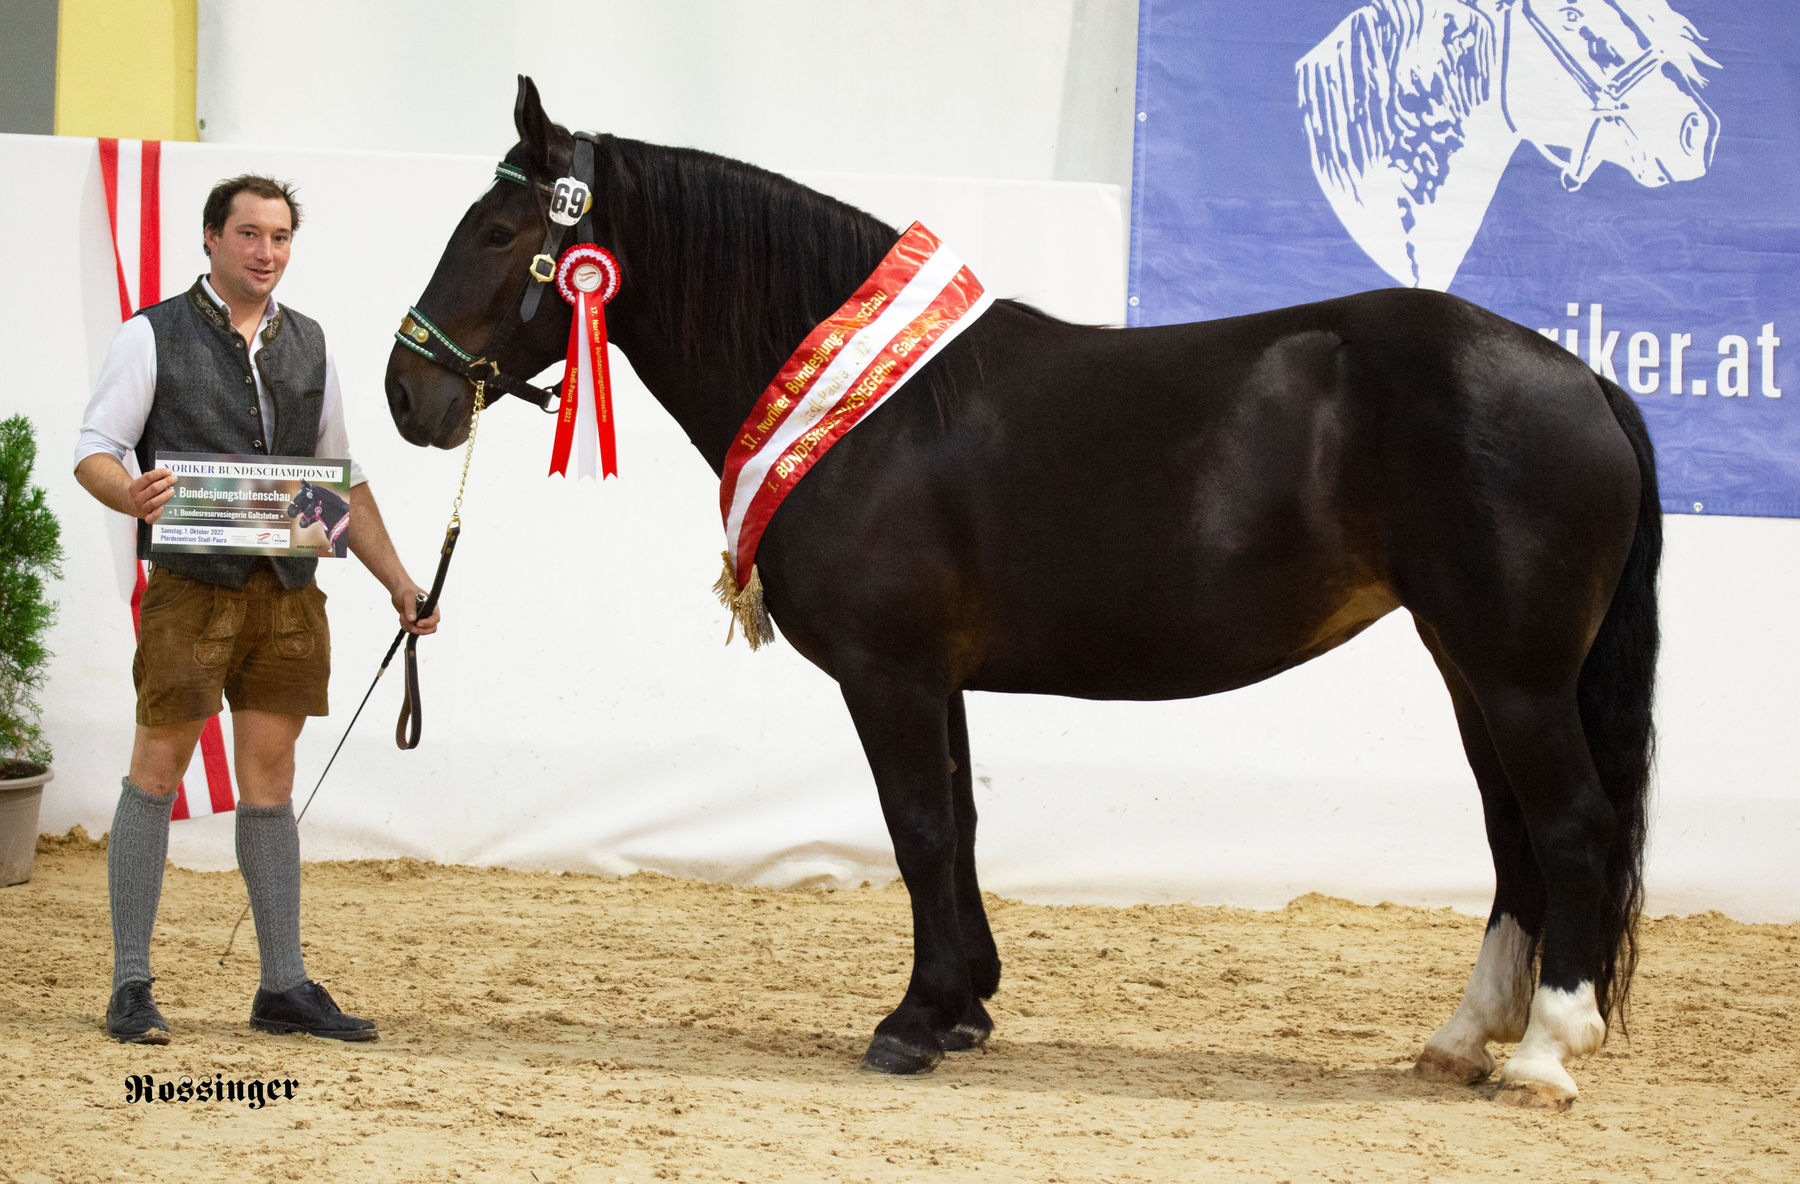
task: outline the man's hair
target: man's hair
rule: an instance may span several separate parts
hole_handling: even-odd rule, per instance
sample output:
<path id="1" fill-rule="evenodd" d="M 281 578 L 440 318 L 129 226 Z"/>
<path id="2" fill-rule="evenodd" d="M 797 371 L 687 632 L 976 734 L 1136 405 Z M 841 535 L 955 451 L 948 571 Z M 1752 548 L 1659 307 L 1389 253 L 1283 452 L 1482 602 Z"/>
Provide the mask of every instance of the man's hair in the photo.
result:
<path id="1" fill-rule="evenodd" d="M 301 221 L 301 209 L 291 182 L 279 181 L 264 175 L 247 173 L 219 181 L 208 195 L 203 210 L 203 228 L 222 233 L 233 202 L 238 194 L 247 192 L 259 198 L 280 199 L 286 202 L 290 213 L 290 231 L 298 231 Z"/>

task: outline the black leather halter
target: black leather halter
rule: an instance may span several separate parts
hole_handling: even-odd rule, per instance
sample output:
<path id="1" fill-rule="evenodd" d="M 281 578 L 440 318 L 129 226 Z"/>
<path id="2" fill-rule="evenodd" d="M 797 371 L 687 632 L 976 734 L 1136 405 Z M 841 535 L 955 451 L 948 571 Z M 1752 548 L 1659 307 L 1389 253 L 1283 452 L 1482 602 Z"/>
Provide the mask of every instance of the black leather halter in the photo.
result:
<path id="1" fill-rule="evenodd" d="M 572 226 L 557 222 L 546 205 L 540 206 L 548 229 L 543 245 L 528 267 L 516 321 L 504 320 L 496 326 L 479 355 L 464 349 L 413 305 L 394 336 L 397 341 L 434 364 L 471 383 L 480 382 L 503 393 L 517 396 L 554 415 L 560 408 L 559 392 L 553 387 L 541 388 L 502 370 L 496 358 L 516 332 L 536 316 L 545 285 L 552 283 L 564 241 L 574 229 L 576 242 L 593 241 L 591 212 L 594 141 L 586 136 L 576 136 L 572 163 L 573 175 L 587 190 L 579 221 Z M 530 177 L 524 170 L 503 161 L 496 168 L 495 177 L 557 198 L 556 187 Z"/>

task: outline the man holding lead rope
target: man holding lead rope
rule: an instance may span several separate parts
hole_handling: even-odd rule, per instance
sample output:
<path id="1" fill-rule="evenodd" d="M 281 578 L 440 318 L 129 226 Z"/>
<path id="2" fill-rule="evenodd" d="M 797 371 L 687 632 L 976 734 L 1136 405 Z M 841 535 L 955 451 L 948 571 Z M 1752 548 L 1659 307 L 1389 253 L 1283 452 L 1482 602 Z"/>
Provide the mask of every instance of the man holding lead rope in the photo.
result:
<path id="1" fill-rule="evenodd" d="M 142 601 L 133 675 L 138 697 L 133 752 L 107 844 L 115 966 L 106 1030 L 121 1042 L 163 1044 L 170 1028 L 152 998 L 149 947 L 159 901 L 174 796 L 205 723 L 229 699 L 240 802 L 236 812 L 236 851 L 255 917 L 261 972 L 249 1022 L 259 1030 L 359 1041 L 378 1037 L 374 1023 L 345 1013 L 306 972 L 299 937 L 300 858 L 292 796 L 296 742 L 308 715 L 328 715 L 329 631 L 314 558 L 150 551 L 150 531 L 176 487 L 176 476 L 153 463 L 158 451 L 279 456 L 350 457 L 337 376 L 319 325 L 274 300 L 301 216 L 290 185 L 249 174 L 219 182 L 204 204 L 203 233 L 210 270 L 187 291 L 130 317 L 113 342 L 85 415 L 74 459 L 76 480 L 104 505 L 138 519 L 138 557 L 154 561 Z M 421 590 L 401 564 L 362 471 L 351 461 L 349 548 L 389 592 L 406 631 L 435 632 L 439 613 L 415 620 Z M 134 451 L 143 475 L 133 480 L 123 462 Z"/>

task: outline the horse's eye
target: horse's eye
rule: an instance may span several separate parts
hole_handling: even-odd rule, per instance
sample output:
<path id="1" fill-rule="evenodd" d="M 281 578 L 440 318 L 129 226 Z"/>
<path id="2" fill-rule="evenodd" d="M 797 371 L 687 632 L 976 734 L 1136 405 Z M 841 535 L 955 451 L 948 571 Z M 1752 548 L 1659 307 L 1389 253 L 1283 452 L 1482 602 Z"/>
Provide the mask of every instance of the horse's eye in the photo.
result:
<path id="1" fill-rule="evenodd" d="M 499 247 L 509 245 L 516 236 L 512 230 L 502 225 L 494 225 L 488 231 L 486 237 L 488 245 Z"/>

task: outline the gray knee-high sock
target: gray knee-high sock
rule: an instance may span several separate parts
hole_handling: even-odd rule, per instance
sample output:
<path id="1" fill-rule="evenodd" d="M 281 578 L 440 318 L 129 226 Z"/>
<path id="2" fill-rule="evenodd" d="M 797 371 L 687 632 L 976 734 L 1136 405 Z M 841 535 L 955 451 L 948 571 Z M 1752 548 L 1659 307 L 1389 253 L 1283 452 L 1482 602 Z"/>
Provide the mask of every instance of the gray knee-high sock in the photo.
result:
<path id="1" fill-rule="evenodd" d="M 236 808 L 236 847 L 238 863 L 245 882 L 253 912 L 260 957 L 261 987 L 271 991 L 287 991 L 307 980 L 299 936 L 300 866 L 297 824 L 291 805 L 258 807 L 241 804 Z"/>
<path id="2" fill-rule="evenodd" d="M 149 949 L 161 893 L 174 795 L 156 796 L 140 788 L 127 777 L 121 779 L 122 791 L 107 842 L 109 895 L 115 962 L 112 987 L 115 991 L 127 981 L 150 981 Z"/>

